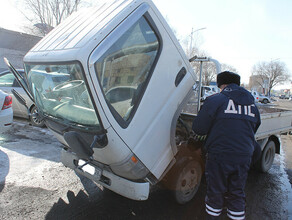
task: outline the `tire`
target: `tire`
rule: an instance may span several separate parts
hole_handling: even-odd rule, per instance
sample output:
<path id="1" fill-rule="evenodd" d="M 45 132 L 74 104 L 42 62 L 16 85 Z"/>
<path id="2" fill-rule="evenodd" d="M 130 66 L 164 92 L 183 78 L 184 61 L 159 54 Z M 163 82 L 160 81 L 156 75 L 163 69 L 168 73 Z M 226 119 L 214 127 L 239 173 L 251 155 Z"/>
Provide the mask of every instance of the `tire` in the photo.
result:
<path id="1" fill-rule="evenodd" d="M 267 98 L 266 100 L 265 98 L 263 101 L 264 104 L 267 104 L 268 102 Z"/>
<path id="2" fill-rule="evenodd" d="M 181 164 L 180 166 L 176 167 L 175 171 L 174 171 L 176 175 L 173 175 L 172 184 L 173 191 L 172 192 L 175 199 L 177 203 L 182 204 L 184 204 L 192 200 L 198 190 L 198 189 L 200 185 L 202 174 L 202 169 L 201 165 L 198 161 L 192 160 L 188 160 Z"/>
<path id="3" fill-rule="evenodd" d="M 257 163 L 257 167 L 261 172 L 266 173 L 271 167 L 273 163 L 275 155 L 276 148 L 275 143 L 274 141 L 268 141 L 268 142 L 265 147 L 263 151 L 260 159 Z"/>
<path id="4" fill-rule="evenodd" d="M 38 114 L 38 110 L 36 106 L 32 106 L 34 107 L 32 108 L 30 113 L 31 113 L 30 117 L 30 121 L 33 126 L 40 127 L 44 127 L 45 123 L 44 125 L 44 120 L 42 120 Z"/>

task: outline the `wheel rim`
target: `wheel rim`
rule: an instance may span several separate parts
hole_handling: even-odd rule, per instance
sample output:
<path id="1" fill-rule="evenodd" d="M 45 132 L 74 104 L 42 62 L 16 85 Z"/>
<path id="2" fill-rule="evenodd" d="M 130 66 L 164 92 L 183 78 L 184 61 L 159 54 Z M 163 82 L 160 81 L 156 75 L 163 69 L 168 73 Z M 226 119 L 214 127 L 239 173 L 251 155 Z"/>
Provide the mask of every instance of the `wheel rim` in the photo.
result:
<path id="1" fill-rule="evenodd" d="M 35 108 L 32 113 L 32 119 L 35 124 L 41 124 L 42 123 L 42 119 L 41 121 L 40 118 L 34 115 L 38 114 L 38 112 L 37 108 Z"/>
<path id="2" fill-rule="evenodd" d="M 178 189 L 182 194 L 185 197 L 194 192 L 194 190 L 198 185 L 199 181 L 199 175 L 195 168 L 191 168 L 193 169 L 189 169 L 186 171 L 185 172 L 186 168 L 184 171 L 181 176 L 180 181 L 177 183 L 179 184 Z"/>

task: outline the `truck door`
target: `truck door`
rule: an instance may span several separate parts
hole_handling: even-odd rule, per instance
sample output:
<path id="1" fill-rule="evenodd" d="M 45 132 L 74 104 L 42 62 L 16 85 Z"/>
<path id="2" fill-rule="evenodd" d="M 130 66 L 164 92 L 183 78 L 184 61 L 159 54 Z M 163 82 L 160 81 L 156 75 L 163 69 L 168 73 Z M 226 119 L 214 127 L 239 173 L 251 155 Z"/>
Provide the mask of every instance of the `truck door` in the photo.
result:
<path id="1" fill-rule="evenodd" d="M 159 178 L 176 153 L 175 146 L 171 146 L 171 129 L 173 121 L 183 100 L 191 89 L 195 81 L 195 76 L 177 40 L 169 27 L 161 15 L 152 2 L 144 1 L 124 20 L 98 45 L 89 58 L 88 64 L 90 73 L 93 83 L 100 86 L 95 86 L 101 105 L 109 123 L 124 142 L 151 172 L 158 178 Z"/>

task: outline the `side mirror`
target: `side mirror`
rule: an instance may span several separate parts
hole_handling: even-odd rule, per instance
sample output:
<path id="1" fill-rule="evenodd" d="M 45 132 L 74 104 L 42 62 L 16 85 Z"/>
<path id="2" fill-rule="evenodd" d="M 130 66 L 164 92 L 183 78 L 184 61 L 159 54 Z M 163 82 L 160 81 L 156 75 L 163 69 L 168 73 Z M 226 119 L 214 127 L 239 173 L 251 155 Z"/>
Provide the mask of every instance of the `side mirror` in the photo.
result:
<path id="1" fill-rule="evenodd" d="M 96 135 L 95 134 L 93 142 L 90 145 L 86 144 L 86 141 L 78 132 L 74 131 L 69 131 L 64 133 L 64 138 L 67 143 L 72 150 L 80 158 L 88 161 L 92 159 L 93 152 L 94 154 L 93 148 L 102 148 L 106 146 L 108 142 L 108 140 L 106 134 L 102 134 Z"/>
<path id="2" fill-rule="evenodd" d="M 92 159 L 92 156 L 94 152 L 92 148 L 89 145 L 85 144 L 86 142 L 82 137 L 82 136 L 75 131 L 70 131 L 65 133 L 64 134 L 64 138 L 65 140 L 68 144 L 71 149 L 75 152 L 78 157 L 87 161 Z"/>

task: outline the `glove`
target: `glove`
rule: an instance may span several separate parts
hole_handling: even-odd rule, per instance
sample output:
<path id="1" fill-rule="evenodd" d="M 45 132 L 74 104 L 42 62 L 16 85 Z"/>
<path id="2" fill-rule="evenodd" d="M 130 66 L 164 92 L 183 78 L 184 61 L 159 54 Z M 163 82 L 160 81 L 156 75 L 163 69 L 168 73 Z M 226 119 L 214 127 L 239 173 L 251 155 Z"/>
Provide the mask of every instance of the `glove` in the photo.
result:
<path id="1" fill-rule="evenodd" d="M 202 150 L 204 147 L 204 143 L 202 142 L 206 139 L 207 135 L 199 135 L 195 134 L 192 130 L 190 133 L 190 136 L 187 142 L 188 146 L 190 146 L 190 148 L 193 152 L 193 150 L 197 150 L 201 148 Z"/>
<path id="2" fill-rule="evenodd" d="M 199 135 L 192 131 L 190 133 L 190 138 L 191 138 L 195 141 L 204 141 L 207 137 L 207 135 Z"/>

